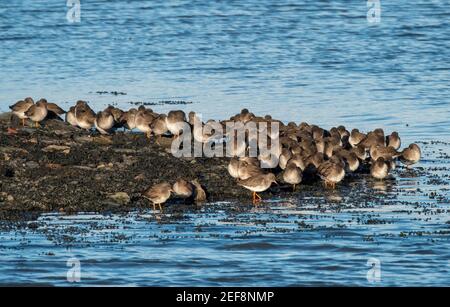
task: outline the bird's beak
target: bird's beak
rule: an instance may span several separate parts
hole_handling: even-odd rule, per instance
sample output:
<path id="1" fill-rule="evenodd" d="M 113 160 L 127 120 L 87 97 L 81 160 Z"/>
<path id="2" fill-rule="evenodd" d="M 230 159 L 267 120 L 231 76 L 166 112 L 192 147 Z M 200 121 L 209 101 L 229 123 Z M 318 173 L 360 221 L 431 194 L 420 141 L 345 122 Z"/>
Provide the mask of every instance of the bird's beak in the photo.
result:
<path id="1" fill-rule="evenodd" d="M 274 184 L 279 185 L 279 183 L 277 181 L 273 181 L 273 183 L 276 183 Z"/>

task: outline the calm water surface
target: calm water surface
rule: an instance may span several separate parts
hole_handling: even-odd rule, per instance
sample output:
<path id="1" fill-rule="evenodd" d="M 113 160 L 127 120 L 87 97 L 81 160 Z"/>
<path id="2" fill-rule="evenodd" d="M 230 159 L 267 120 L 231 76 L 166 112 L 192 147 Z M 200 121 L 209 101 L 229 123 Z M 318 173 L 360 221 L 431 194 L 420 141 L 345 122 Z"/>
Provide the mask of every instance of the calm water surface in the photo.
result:
<path id="1" fill-rule="evenodd" d="M 155 103 L 164 100 L 185 100 L 193 103 L 176 107 L 199 112 L 206 118 L 225 118 L 246 107 L 259 114 L 269 114 L 286 121 L 305 121 L 329 127 L 340 124 L 365 130 L 379 127 L 400 132 L 404 142 L 437 140 L 450 141 L 450 10 L 448 1 L 382 1 L 382 22 L 373 26 L 366 21 L 366 1 L 117 1 L 81 1 L 81 22 L 73 25 L 66 21 L 66 0 L 24 0 L 3 2 L 0 14 L 0 111 L 8 111 L 8 105 L 26 96 L 43 97 L 67 107 L 79 99 L 88 100 L 98 111 L 110 102 L 127 109 L 136 101 Z M 95 284 L 168 285 L 370 285 L 366 278 L 368 257 L 381 260 L 382 280 L 375 285 L 449 285 L 449 161 L 447 144 L 428 145 L 420 172 L 407 177 L 401 168 L 385 187 L 368 187 L 367 193 L 380 193 L 380 202 L 369 203 L 349 198 L 344 194 L 315 196 L 310 199 L 277 199 L 257 209 L 239 204 L 209 204 L 200 209 L 187 208 L 157 216 L 151 212 L 133 212 L 125 216 L 107 216 L 88 213 L 74 216 L 44 215 L 32 227 L 3 223 L 0 232 L 0 284 L 23 284 L 34 283 L 66 285 L 67 258 L 76 257 L 82 264 L 82 285 Z M 121 91 L 127 95 L 99 95 L 97 91 Z M 154 106 L 155 111 L 168 111 L 173 105 Z M 435 191 L 439 197 L 429 197 Z"/>

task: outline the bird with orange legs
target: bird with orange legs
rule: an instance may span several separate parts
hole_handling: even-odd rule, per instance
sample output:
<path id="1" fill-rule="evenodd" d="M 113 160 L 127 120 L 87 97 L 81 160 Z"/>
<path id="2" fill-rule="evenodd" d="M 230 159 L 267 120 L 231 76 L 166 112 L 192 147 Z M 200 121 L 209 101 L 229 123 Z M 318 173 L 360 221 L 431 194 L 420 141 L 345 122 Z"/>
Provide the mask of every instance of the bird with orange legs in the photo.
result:
<path id="1" fill-rule="evenodd" d="M 35 123 L 35 127 L 38 128 L 40 127 L 40 122 L 44 120 L 47 116 L 48 112 L 47 105 L 47 100 L 43 99 L 41 99 L 33 105 L 25 112 L 25 115 Z"/>
<path id="2" fill-rule="evenodd" d="M 153 210 L 157 209 L 156 208 L 156 204 L 159 208 L 161 212 L 162 210 L 162 204 L 166 202 L 170 197 L 172 192 L 173 192 L 172 185 L 166 182 L 163 182 L 150 187 L 141 193 L 142 196 L 147 199 L 151 202 L 153 206 Z"/>
<path id="3" fill-rule="evenodd" d="M 276 180 L 276 176 L 272 173 L 265 174 L 259 174 L 244 180 L 238 180 L 238 184 L 243 187 L 251 191 L 252 191 L 252 201 L 254 205 L 258 203 L 263 199 L 257 193 L 265 191 L 271 187 L 272 183 L 278 184 Z"/>
<path id="4" fill-rule="evenodd" d="M 28 117 L 25 113 L 30 109 L 30 107 L 34 105 L 34 102 L 32 98 L 28 97 L 23 100 L 21 100 L 10 106 L 9 107 L 12 111 L 12 113 L 20 119 L 21 119 L 23 128 L 25 126 L 25 122 Z"/>

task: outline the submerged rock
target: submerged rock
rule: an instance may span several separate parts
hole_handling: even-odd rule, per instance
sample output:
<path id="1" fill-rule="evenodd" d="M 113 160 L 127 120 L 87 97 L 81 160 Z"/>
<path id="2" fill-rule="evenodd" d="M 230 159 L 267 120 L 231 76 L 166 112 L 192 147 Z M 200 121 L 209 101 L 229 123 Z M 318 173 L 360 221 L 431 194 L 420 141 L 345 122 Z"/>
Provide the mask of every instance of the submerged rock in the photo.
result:
<path id="1" fill-rule="evenodd" d="M 112 195 L 109 195 L 108 197 L 118 203 L 123 205 L 128 204 L 131 200 L 130 196 L 127 193 L 123 192 L 118 192 Z"/>

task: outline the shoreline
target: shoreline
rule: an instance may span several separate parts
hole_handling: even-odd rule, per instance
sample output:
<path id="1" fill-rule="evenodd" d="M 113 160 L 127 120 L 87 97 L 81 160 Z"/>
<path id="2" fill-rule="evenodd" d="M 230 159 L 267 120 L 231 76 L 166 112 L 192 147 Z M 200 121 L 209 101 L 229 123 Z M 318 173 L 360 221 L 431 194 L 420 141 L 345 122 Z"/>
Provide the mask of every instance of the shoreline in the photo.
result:
<path id="1" fill-rule="evenodd" d="M 42 128 L 19 128 L 17 134 L 9 135 L 6 130 L 10 124 L 8 113 L 2 113 L 0 119 L 0 220 L 7 220 L 29 218 L 47 212 L 73 213 L 80 212 L 128 212 L 136 209 L 151 208 L 150 202 L 140 196 L 140 192 L 152 185 L 165 181 L 173 184 L 179 177 L 190 181 L 197 179 L 205 190 L 208 203 L 221 201 L 240 202 L 244 204 L 251 203 L 251 192 L 240 186 L 228 173 L 227 168 L 230 158 L 175 158 L 170 152 L 171 137 L 163 137 L 158 145 L 153 138 L 147 140 L 144 134 L 118 132 L 107 136 L 89 133 L 57 119 L 49 119 L 44 122 Z M 319 180 L 303 182 L 294 193 L 289 185 L 274 186 L 262 194 L 264 200 L 291 196 L 302 197 L 322 195 L 333 195 L 337 191 L 346 196 L 353 195 L 364 202 L 375 197 L 368 192 L 361 178 L 371 176 L 364 172 L 350 174 L 335 190 L 326 189 Z M 183 200 L 172 196 L 165 207 L 175 204 L 186 205 Z M 278 180 L 281 174 L 277 172 Z"/>

